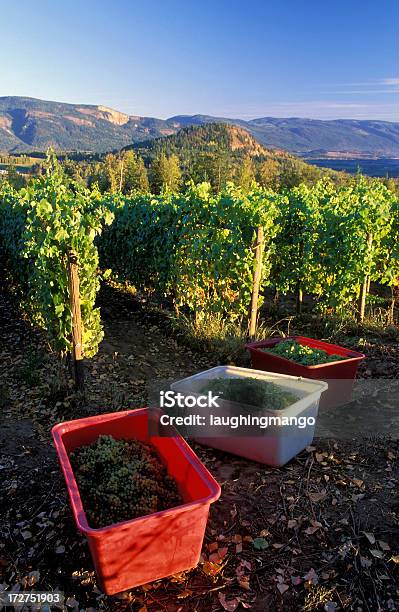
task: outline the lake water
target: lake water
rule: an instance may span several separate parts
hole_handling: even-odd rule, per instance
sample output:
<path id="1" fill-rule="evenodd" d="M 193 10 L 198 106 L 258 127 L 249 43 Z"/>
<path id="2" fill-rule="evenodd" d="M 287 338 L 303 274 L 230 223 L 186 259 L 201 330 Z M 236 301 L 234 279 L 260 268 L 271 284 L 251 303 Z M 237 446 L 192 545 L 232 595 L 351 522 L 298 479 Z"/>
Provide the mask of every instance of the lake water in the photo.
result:
<path id="1" fill-rule="evenodd" d="M 359 171 L 366 175 L 377 177 L 399 177 L 399 159 L 380 158 L 382 159 L 308 159 L 304 161 L 317 166 L 330 168 L 334 170 L 344 171 L 351 173 L 356 173 Z"/>
<path id="2" fill-rule="evenodd" d="M 24 166 L 16 165 L 15 168 L 17 172 L 24 174 L 28 174 L 31 170 L 31 166 Z M 8 170 L 6 169 L 10 166 L 6 164 L 0 164 L 0 170 Z"/>

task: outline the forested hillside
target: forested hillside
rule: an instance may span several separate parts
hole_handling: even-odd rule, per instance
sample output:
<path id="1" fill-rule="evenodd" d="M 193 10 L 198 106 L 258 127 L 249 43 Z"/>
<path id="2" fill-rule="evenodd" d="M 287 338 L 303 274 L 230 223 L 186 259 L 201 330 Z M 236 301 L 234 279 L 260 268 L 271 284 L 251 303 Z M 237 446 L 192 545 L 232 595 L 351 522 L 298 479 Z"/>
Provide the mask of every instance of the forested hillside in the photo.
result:
<path id="1" fill-rule="evenodd" d="M 251 134 L 263 145 L 270 148 L 282 149 L 298 154 L 306 154 L 313 151 L 335 151 L 394 157 L 399 155 L 399 123 L 371 120 L 319 120 L 300 118 L 286 118 L 264 117 L 249 120 L 203 115 L 179 115 L 166 119 L 132 115 L 115 110 L 102 105 L 72 104 L 42 100 L 26 97 L 6 96 L 0 98 L 0 152 L 44 151 L 50 146 L 59 151 L 77 151 L 106 152 L 148 139 L 161 137 L 176 133 L 182 128 L 213 123 L 224 123 L 233 124 L 243 128 Z"/>
<path id="2" fill-rule="evenodd" d="M 234 125 L 219 123 L 209 123 L 205 125 L 186 127 L 176 134 L 139 143 L 127 148 L 133 150 L 143 158 L 147 167 L 151 167 L 155 160 L 163 156 L 167 158 L 177 157 L 183 180 L 192 180 L 196 181 L 208 180 L 219 189 L 232 179 L 242 186 L 248 186 L 252 180 L 258 180 L 261 184 L 277 187 L 283 184 L 289 186 L 296 184 L 297 180 L 316 180 L 326 173 L 281 150 L 268 149 L 259 143 L 248 131 Z"/>
<path id="3" fill-rule="evenodd" d="M 120 148 L 133 142 L 175 132 L 180 126 L 154 118 L 131 116 L 101 105 L 69 104 L 22 97 L 0 97 L 0 152 L 45 151 L 50 146 L 59 151 L 72 151 L 103 152 Z"/>

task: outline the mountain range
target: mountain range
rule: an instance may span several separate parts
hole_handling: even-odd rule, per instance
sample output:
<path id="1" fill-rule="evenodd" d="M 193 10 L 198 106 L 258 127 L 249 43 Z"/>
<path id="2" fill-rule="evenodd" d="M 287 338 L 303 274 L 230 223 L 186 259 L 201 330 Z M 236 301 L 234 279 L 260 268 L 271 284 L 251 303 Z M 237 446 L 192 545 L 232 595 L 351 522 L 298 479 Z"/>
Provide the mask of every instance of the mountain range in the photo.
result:
<path id="1" fill-rule="evenodd" d="M 303 157 L 341 156 L 399 157 L 399 123 L 374 120 L 321 120 L 298 118 L 282 118 L 264 117 L 247 121 L 240 119 L 217 117 L 206 115 L 179 115 L 166 119 L 161 119 L 129 115 L 100 105 L 71 104 L 41 100 L 27 97 L 8 96 L 0 98 L 0 151 L 9 153 L 43 151 L 51 146 L 56 150 L 71 151 L 103 152 L 119 149 L 132 144 L 177 133 L 181 128 L 212 123 L 226 123 L 239 126 L 249 132 L 260 144 L 269 148 L 282 149 Z"/>

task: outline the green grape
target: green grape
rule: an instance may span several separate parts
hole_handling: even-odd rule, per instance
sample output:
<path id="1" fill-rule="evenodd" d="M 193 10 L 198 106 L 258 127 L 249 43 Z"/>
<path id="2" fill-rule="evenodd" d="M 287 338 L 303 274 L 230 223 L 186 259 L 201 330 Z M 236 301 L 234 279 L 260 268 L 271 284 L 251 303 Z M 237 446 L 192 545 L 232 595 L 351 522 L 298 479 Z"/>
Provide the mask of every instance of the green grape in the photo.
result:
<path id="1" fill-rule="evenodd" d="M 272 348 L 263 348 L 262 350 L 284 358 L 288 359 L 305 366 L 318 365 L 346 359 L 346 357 L 335 354 L 329 354 L 325 351 L 321 349 L 317 349 L 301 344 L 294 340 L 287 340 L 280 342 Z"/>
<path id="2" fill-rule="evenodd" d="M 117 440 L 107 435 L 102 435 L 91 445 L 81 447 L 72 452 L 70 457 L 89 522 L 93 526 L 97 528 L 152 513 L 178 505 L 182 502 L 175 480 L 168 474 L 154 447 L 136 440 Z"/>
<path id="3" fill-rule="evenodd" d="M 282 409 L 297 401 L 298 397 L 292 393 L 269 381 L 264 381 L 250 377 L 248 378 L 234 378 L 218 378 L 209 380 L 201 390 L 202 394 L 210 391 L 215 394 L 221 395 L 222 399 L 231 401 L 253 407 L 253 410 L 259 411 L 265 409 L 270 409 L 277 410 Z"/>

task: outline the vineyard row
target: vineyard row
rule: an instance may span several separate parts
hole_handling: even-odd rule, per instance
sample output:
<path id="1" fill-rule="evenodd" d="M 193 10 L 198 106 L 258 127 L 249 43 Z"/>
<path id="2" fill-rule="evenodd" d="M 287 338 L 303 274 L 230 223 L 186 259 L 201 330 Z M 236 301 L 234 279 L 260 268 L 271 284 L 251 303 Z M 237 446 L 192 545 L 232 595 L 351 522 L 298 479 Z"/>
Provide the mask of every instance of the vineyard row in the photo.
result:
<path id="1" fill-rule="evenodd" d="M 304 294 L 312 295 L 317 310 L 341 313 L 354 306 L 362 318 L 371 281 L 388 286 L 394 297 L 399 277 L 399 204 L 395 196 L 379 181 L 365 181 L 361 177 L 351 185 L 338 187 L 325 179 L 312 187 L 302 185 L 278 194 L 258 187 L 247 193 L 232 185 L 215 195 L 207 184 L 191 185 L 184 192 L 132 197 L 108 196 L 67 181 L 55 162 L 49 165 L 46 175 L 31 181 L 27 188 L 16 191 L 4 182 L 0 191 L 0 242 L 6 257 L 7 267 L 23 306 L 33 324 L 45 329 L 54 348 L 62 354 L 71 349 L 72 325 L 68 279 L 68 259 L 72 253 L 77 257 L 80 291 L 84 357 L 95 355 L 102 337 L 100 314 L 95 302 L 100 283 L 100 270 L 130 283 L 140 290 L 168 297 L 173 303 L 177 313 L 186 312 L 202 319 L 212 313 L 227 319 L 242 319 L 248 315 L 253 287 L 255 267 L 254 241 L 262 228 L 263 244 L 260 289 L 270 287 L 280 294 L 296 293 L 299 307 Z"/>

